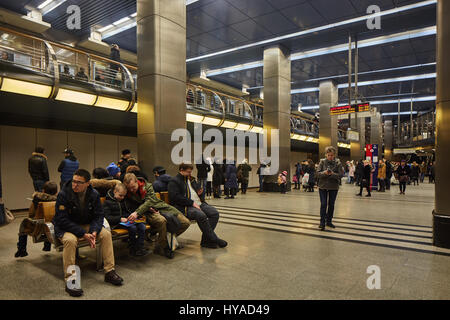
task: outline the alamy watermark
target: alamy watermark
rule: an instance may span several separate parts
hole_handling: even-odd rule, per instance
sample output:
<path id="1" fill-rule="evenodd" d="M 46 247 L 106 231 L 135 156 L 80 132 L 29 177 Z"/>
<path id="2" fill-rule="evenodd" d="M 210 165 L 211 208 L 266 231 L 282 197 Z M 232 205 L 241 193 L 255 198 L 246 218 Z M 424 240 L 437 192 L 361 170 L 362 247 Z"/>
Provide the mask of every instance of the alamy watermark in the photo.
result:
<path id="1" fill-rule="evenodd" d="M 381 16 L 376 14 L 378 14 L 381 12 L 381 8 L 377 5 L 372 5 L 368 7 L 366 12 L 370 15 L 375 15 L 374 17 L 367 19 L 367 27 L 369 30 L 373 30 L 375 29 L 380 30 L 381 28 Z"/>
<path id="2" fill-rule="evenodd" d="M 369 267 L 368 265 L 366 272 L 367 274 L 371 274 L 368 278 L 366 282 L 367 287 L 369 290 L 380 289 L 381 289 L 381 270 L 379 266 L 375 265 L 370 265 Z"/>
<path id="3" fill-rule="evenodd" d="M 207 129 L 204 133 L 201 124 L 194 124 L 194 138 L 187 129 L 181 128 L 173 131 L 171 137 L 171 142 L 179 142 L 173 148 L 171 154 L 171 159 L 174 164 L 189 163 L 194 159 L 194 164 L 200 164 L 205 159 L 210 159 L 212 163 L 223 163 L 224 161 L 230 165 L 236 158 L 236 163 L 242 163 L 246 156 L 246 139 L 248 139 L 248 164 L 256 164 L 261 163 L 267 166 L 261 173 L 263 175 L 274 175 L 278 173 L 279 167 L 279 129 L 274 129 L 268 130 L 264 129 L 262 134 L 230 129 L 226 129 L 225 136 L 225 140 L 221 130 L 214 128 Z M 268 138 L 270 135 L 270 157 L 268 153 Z M 203 149 L 203 142 L 210 143 Z M 192 142 L 194 150 L 192 154 Z M 225 147 L 225 158 L 224 155 L 224 145 Z M 235 150 L 237 155 L 235 158 Z"/>

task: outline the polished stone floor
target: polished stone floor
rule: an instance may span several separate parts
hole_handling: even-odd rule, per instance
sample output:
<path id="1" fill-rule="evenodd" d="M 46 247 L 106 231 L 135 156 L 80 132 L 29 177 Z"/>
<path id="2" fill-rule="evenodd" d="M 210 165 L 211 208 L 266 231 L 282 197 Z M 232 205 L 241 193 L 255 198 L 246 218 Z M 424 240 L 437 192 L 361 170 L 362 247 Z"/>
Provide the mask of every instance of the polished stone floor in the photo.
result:
<path id="1" fill-rule="evenodd" d="M 129 258 L 125 243 L 119 241 L 115 243 L 117 271 L 125 280 L 125 285 L 117 288 L 103 282 L 103 274 L 95 271 L 95 253 L 89 249 L 82 249 L 81 253 L 89 257 L 79 262 L 82 272 L 82 286 L 85 291 L 84 299 L 450 299 L 450 251 L 431 246 L 431 214 L 434 204 L 434 186 L 426 183 L 419 186 L 408 186 L 406 195 L 399 195 L 397 185 L 385 193 L 373 192 L 372 198 L 355 198 L 356 187 L 344 185 L 338 195 L 334 222 L 337 228 L 323 232 L 317 230 L 320 203 L 317 192 L 307 193 L 295 190 L 285 195 L 250 191 L 232 200 L 221 199 L 209 201 L 221 211 L 221 219 L 216 232 L 230 243 L 226 249 L 201 249 L 199 245 L 200 233 L 197 225 L 193 225 L 179 240 L 186 246 L 177 252 L 173 260 L 151 255 L 141 258 Z M 17 230 L 21 218 L 0 230 L 0 299 L 71 299 L 64 291 L 61 252 L 43 253 L 41 244 L 30 244 L 27 258 L 14 259 Z M 381 289 L 367 289 L 367 268 L 374 265 L 380 268 Z"/>

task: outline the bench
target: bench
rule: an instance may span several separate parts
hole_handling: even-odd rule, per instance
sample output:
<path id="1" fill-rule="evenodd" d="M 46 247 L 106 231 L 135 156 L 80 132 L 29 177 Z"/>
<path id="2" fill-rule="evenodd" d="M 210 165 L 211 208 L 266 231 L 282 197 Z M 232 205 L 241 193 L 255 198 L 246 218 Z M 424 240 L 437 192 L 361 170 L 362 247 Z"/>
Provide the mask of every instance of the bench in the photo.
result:
<path id="1" fill-rule="evenodd" d="M 56 237 L 54 227 L 52 221 L 55 214 L 55 210 L 56 202 L 40 202 L 35 212 L 35 216 L 33 220 L 45 224 L 48 231 L 47 239 L 53 244 L 55 249 L 59 252 L 63 250 L 63 245 L 60 240 Z M 106 219 L 104 219 L 104 228 L 111 231 L 113 241 L 128 238 L 128 230 L 124 229 L 111 229 Z M 100 270 L 102 265 L 102 258 L 100 245 L 97 242 L 96 249 L 96 258 L 97 270 Z M 167 203 L 169 203 L 169 199 L 168 192 L 163 192 L 155 194 L 157 198 L 163 200 Z M 89 242 L 85 240 L 82 240 L 78 242 L 77 248 L 80 248 L 89 246 Z M 33 242 L 42 242 L 44 237 L 40 236 L 41 237 L 34 237 Z M 101 198 L 102 206 L 106 199 L 107 198 Z M 150 226 L 146 224 L 146 231 L 150 230 Z M 196 223 L 196 221 L 191 221 L 191 223 Z"/>

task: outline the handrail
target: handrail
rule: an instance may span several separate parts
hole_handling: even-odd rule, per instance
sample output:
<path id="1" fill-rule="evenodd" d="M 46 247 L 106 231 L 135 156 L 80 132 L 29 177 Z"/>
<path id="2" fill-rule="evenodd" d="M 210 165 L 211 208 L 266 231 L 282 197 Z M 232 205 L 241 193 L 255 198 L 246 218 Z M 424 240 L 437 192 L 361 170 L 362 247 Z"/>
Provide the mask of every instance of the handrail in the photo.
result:
<path id="1" fill-rule="evenodd" d="M 64 44 L 49 40 L 45 40 L 41 38 L 22 32 L 11 29 L 1 26 L 0 27 L 0 31 L 2 31 L 10 33 L 24 37 L 30 39 L 40 41 L 46 41 L 50 44 L 54 46 L 56 46 L 60 48 L 82 54 L 89 55 L 97 59 L 102 60 L 109 63 L 118 63 L 118 62 L 91 52 L 84 51 L 80 49 Z M 137 71 L 137 66 L 134 66 L 129 64 L 123 63 L 124 66 L 130 69 Z"/>

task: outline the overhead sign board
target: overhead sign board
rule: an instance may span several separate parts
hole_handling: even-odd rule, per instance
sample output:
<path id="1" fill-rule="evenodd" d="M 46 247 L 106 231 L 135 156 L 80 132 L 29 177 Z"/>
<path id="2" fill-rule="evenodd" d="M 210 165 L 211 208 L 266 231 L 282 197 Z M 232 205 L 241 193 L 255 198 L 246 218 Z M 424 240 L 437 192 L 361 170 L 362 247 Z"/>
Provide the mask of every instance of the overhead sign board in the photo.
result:
<path id="1" fill-rule="evenodd" d="M 342 106 L 334 107 L 330 108 L 330 115 L 338 115 L 355 113 L 364 112 L 370 111 L 370 103 L 363 103 L 361 104 L 357 104 Z"/>

